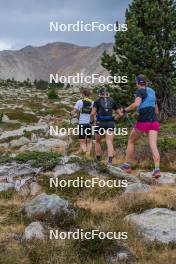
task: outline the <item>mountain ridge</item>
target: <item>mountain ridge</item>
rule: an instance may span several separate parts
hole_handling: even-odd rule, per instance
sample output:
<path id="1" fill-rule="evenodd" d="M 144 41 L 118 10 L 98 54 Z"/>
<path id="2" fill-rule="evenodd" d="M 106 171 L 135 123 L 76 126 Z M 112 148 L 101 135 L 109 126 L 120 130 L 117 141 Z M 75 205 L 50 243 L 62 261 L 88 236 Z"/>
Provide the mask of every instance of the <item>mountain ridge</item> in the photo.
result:
<path id="1" fill-rule="evenodd" d="M 72 43 L 62 42 L 53 42 L 37 47 L 29 45 L 19 50 L 8 50 L 0 51 L 0 78 L 3 79 L 13 78 L 16 80 L 23 81 L 28 78 L 32 81 L 41 79 L 49 81 L 49 74 L 57 74 L 66 76 L 71 75 L 82 72 L 86 75 L 90 75 L 93 73 L 95 73 L 103 75 L 107 75 L 107 71 L 101 66 L 101 56 L 104 51 L 111 53 L 113 49 L 113 43 L 102 43 L 94 47 L 84 46 L 80 46 Z"/>

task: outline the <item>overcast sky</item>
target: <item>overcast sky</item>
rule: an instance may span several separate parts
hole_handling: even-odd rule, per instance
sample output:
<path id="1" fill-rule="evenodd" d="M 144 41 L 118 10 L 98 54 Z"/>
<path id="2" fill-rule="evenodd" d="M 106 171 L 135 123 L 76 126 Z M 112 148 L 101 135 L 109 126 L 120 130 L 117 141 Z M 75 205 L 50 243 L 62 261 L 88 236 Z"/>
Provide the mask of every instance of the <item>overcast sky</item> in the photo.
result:
<path id="1" fill-rule="evenodd" d="M 39 46 L 49 42 L 60 41 L 72 43 L 80 45 L 92 46 L 97 45 L 103 42 L 112 42 L 114 38 L 114 33 L 110 32 L 78 32 L 49 32 L 49 21 L 57 21 L 60 23 L 76 23 L 76 21 L 81 20 L 85 22 L 97 21 L 105 24 L 110 23 L 115 23 L 115 21 L 124 22 L 124 17 L 125 11 L 131 1 L 129 0 L 0 0 L 0 50 L 7 49 L 18 49 L 28 45 Z"/>

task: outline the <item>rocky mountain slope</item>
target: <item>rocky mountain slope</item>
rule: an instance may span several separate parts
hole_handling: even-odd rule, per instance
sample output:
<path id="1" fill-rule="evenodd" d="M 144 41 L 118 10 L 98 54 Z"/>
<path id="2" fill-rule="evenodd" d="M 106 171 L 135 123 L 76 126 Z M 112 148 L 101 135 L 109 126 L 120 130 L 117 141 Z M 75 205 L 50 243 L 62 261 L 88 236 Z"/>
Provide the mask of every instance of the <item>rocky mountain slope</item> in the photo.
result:
<path id="1" fill-rule="evenodd" d="M 107 74 L 105 70 L 101 65 L 100 60 L 103 51 L 112 52 L 112 43 L 107 44 L 103 43 L 95 47 L 83 47 L 72 44 L 65 43 L 59 42 L 54 43 L 50 43 L 46 45 L 40 47 L 36 47 L 28 46 L 20 50 L 16 51 L 0 51 L 0 78 L 3 79 L 13 78 L 13 77 L 17 80 L 24 80 L 28 78 L 31 80 L 40 79 L 49 80 L 49 74 L 53 73 L 53 74 L 57 73 L 60 75 L 66 75 L 66 76 L 75 74 L 79 72 L 83 72 L 86 75 L 93 73 Z"/>
<path id="2" fill-rule="evenodd" d="M 176 118 L 161 124 L 161 130 L 159 136 L 159 148 L 161 155 L 162 174 L 160 179 L 154 180 L 151 176 L 151 157 L 148 146 L 148 140 L 143 136 L 136 147 L 136 164 L 131 175 L 119 171 L 118 165 L 125 160 L 124 155 L 128 138 L 128 136 L 115 136 L 115 146 L 116 154 L 113 160 L 113 166 L 109 167 L 105 166 L 107 157 L 106 147 L 103 141 L 103 155 L 101 164 L 94 163 L 95 153 L 93 148 L 90 160 L 82 155 L 76 157 L 75 152 L 78 148 L 78 137 L 73 135 L 69 136 L 60 133 L 56 136 L 49 134 L 49 126 L 64 128 L 75 128 L 77 124 L 75 118 L 70 120 L 70 111 L 80 96 L 79 87 L 57 89 L 58 99 L 48 99 L 48 90 L 39 90 L 34 86 L 28 87 L 26 83 L 22 83 L 11 81 L 0 81 L 0 218 L 0 264 L 66 264 L 70 263 L 77 264 L 99 264 L 118 264 L 122 263 L 137 264 L 176 264 L 176 258 L 176 160 L 176 142 L 175 138 L 176 132 Z M 97 230 L 104 232 L 124 232 L 128 233 L 128 239 L 88 239 L 65 239 L 50 238 L 50 231 L 57 230 L 62 233 L 67 231 L 72 232 L 82 229 L 84 231 Z M 90 188 L 82 187 L 51 185 L 49 180 L 72 182 L 78 179 L 90 180 L 95 178 L 101 181 L 115 180 L 117 184 L 113 187 L 95 185 Z M 131 130 L 130 124 L 122 121 L 117 124 L 127 128 L 129 134 Z M 119 184 L 122 180 L 127 182 L 127 186 L 123 187 Z M 94 94 L 95 99 L 98 94 Z"/>

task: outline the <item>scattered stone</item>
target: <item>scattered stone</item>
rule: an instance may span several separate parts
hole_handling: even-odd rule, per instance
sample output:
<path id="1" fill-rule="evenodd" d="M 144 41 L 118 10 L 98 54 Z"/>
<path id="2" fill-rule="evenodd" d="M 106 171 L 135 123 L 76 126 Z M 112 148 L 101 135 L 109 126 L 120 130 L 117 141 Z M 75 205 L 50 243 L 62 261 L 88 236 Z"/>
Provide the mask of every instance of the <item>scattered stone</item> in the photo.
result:
<path id="1" fill-rule="evenodd" d="M 31 147 L 30 145 L 27 149 L 28 151 L 32 151 L 47 152 L 53 150 L 55 148 L 65 148 L 66 146 L 66 142 L 62 140 L 58 139 L 54 139 L 50 138 L 52 139 L 39 139 L 37 143 L 34 143 Z"/>
<path id="2" fill-rule="evenodd" d="M 9 117 L 7 115 L 3 114 L 2 121 L 3 122 L 5 123 L 10 121 Z"/>
<path id="3" fill-rule="evenodd" d="M 10 120 L 8 116 L 4 114 L 2 118 L 2 122 L 4 123 L 8 123 L 15 124 L 20 122 L 16 120 Z"/>
<path id="4" fill-rule="evenodd" d="M 115 255 L 110 257 L 109 260 L 111 263 L 116 263 L 120 261 L 126 261 L 130 258 L 129 257 L 127 252 L 117 252 L 117 254 Z"/>
<path id="5" fill-rule="evenodd" d="M 29 143 L 31 141 L 29 139 L 25 137 L 22 137 L 16 140 L 12 140 L 10 143 L 10 147 L 12 148 L 17 147 L 19 147 Z"/>
<path id="6" fill-rule="evenodd" d="M 46 124 L 40 124 L 38 125 L 31 126 L 21 127 L 20 129 L 9 131 L 4 131 L 0 136 L 0 140 L 8 139 L 9 138 L 19 136 L 23 136 L 23 135 L 25 131 L 30 132 L 34 131 L 43 130 L 45 131 L 48 127 L 48 125 Z"/>
<path id="7" fill-rule="evenodd" d="M 32 182 L 29 186 L 30 190 L 30 194 L 31 196 L 35 196 L 40 193 L 42 188 L 41 187 L 37 182 Z"/>
<path id="8" fill-rule="evenodd" d="M 31 142 L 33 143 L 37 143 L 38 139 L 37 135 L 34 133 L 32 133 L 31 136 Z"/>
<path id="9" fill-rule="evenodd" d="M 78 118 L 72 118 L 71 121 L 72 126 L 73 125 L 78 124 Z"/>
<path id="10" fill-rule="evenodd" d="M 125 219 L 135 224 L 139 232 L 143 234 L 147 241 L 153 241 L 155 240 L 163 243 L 176 242 L 176 212 L 165 208 L 153 208 L 155 209 L 151 209 L 147 210 L 140 214 L 136 214 L 136 213 L 128 215 Z"/>
<path id="11" fill-rule="evenodd" d="M 0 192 L 10 190 L 8 189 L 13 189 L 14 188 L 14 184 L 12 183 L 0 183 Z"/>
<path id="12" fill-rule="evenodd" d="M 24 113 L 32 115 L 37 115 L 31 110 L 28 110 L 24 111 Z"/>
<path id="13" fill-rule="evenodd" d="M 10 143 L 2 143 L 1 142 L 0 147 L 7 149 L 9 148 Z"/>
<path id="14" fill-rule="evenodd" d="M 128 260 L 128 253 L 124 252 L 120 252 L 122 253 L 117 253 L 117 260 L 121 261 Z"/>
<path id="15" fill-rule="evenodd" d="M 27 184 L 25 185 L 24 185 L 20 188 L 19 193 L 20 196 L 25 197 L 29 196 L 30 192 L 30 190 Z"/>
<path id="16" fill-rule="evenodd" d="M 112 255 L 108 256 L 107 261 L 108 259 L 108 263 L 127 263 L 135 260 L 135 256 L 129 251 L 130 250 L 122 246 L 121 246 L 117 248 L 117 252 L 116 252 Z"/>
<path id="17" fill-rule="evenodd" d="M 65 155 L 65 156 L 61 158 L 61 163 L 63 164 L 68 163 L 72 163 L 72 161 L 73 159 L 77 161 L 78 163 L 81 159 L 81 157 L 76 155 L 72 155 L 68 156 Z"/>
<path id="18" fill-rule="evenodd" d="M 22 180 L 16 180 L 15 185 L 15 189 L 16 191 L 20 191 L 20 190 L 28 181 L 32 180 L 32 177 L 28 176 L 30 177 L 23 178 Z"/>
<path id="19" fill-rule="evenodd" d="M 63 213 L 69 213 L 69 204 L 67 200 L 61 198 L 55 194 L 49 195 L 42 193 L 33 199 L 29 202 L 24 205 L 24 211 L 29 218 L 33 218 L 44 217 L 46 214 L 51 215 L 59 215 Z"/>
<path id="20" fill-rule="evenodd" d="M 150 190 L 150 186 L 146 184 L 138 183 L 132 183 L 134 184 L 130 184 L 126 187 L 125 192 L 125 193 L 140 192 L 149 192 Z"/>
<path id="21" fill-rule="evenodd" d="M 17 177 L 21 177 L 30 176 L 34 175 L 38 173 L 40 169 L 38 168 L 33 168 L 28 164 L 17 164 L 16 162 L 12 162 L 5 165 L 0 165 L 0 180 L 7 180 L 9 182 L 14 183 L 14 179 Z"/>
<path id="22" fill-rule="evenodd" d="M 134 176 L 130 174 L 124 173 L 120 168 L 113 166 L 107 166 L 107 170 L 108 168 L 109 173 L 114 174 L 112 175 L 119 177 L 117 178 L 122 178 L 128 180 L 128 181 L 136 183 L 140 181 Z"/>
<path id="23" fill-rule="evenodd" d="M 44 233 L 44 229 L 40 222 L 32 222 L 30 225 L 25 228 L 25 231 L 23 237 L 24 240 L 29 240 L 36 239 L 43 240 L 45 236 Z"/>
<path id="24" fill-rule="evenodd" d="M 176 182 L 176 174 L 174 174 L 167 172 L 161 172 L 161 177 L 156 180 L 152 178 L 152 173 L 150 172 L 146 172 L 148 173 L 141 172 L 140 175 L 140 179 L 147 183 L 152 184 L 155 182 L 158 182 L 156 183 L 161 185 L 166 184 L 175 184 Z"/>
<path id="25" fill-rule="evenodd" d="M 11 158 L 14 158 L 18 155 L 16 153 L 12 153 L 9 155 Z"/>
<path id="26" fill-rule="evenodd" d="M 74 163 L 70 163 L 72 164 L 59 165 L 55 167 L 54 172 L 54 177 L 56 177 L 67 174 L 68 175 L 70 175 L 76 172 L 81 170 L 81 167 L 78 165 Z"/>

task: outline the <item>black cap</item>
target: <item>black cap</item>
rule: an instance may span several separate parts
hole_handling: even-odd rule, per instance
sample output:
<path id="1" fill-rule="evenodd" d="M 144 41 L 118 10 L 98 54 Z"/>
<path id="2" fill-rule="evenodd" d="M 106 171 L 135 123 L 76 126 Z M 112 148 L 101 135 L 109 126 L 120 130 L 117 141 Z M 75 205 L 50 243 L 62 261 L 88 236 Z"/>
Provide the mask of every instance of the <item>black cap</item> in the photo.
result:
<path id="1" fill-rule="evenodd" d="M 139 84 L 143 84 L 141 85 L 146 84 L 147 80 L 145 76 L 141 74 L 137 76 L 136 75 L 136 80 L 135 81 Z"/>
<path id="2" fill-rule="evenodd" d="M 104 87 L 102 87 L 101 89 L 100 87 L 99 93 L 101 96 L 105 96 L 109 95 L 108 89 Z"/>

